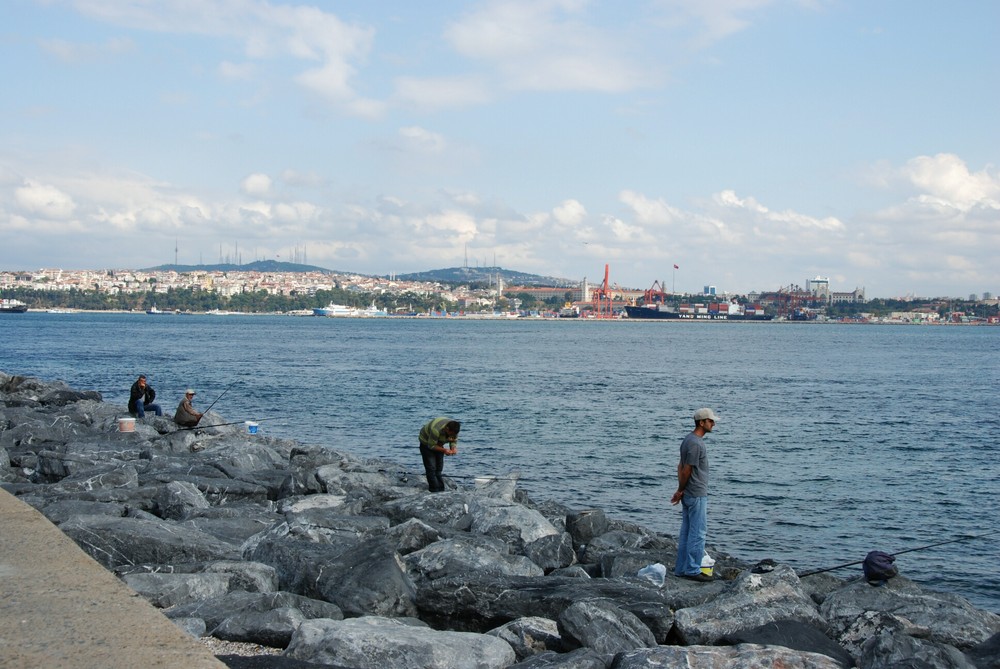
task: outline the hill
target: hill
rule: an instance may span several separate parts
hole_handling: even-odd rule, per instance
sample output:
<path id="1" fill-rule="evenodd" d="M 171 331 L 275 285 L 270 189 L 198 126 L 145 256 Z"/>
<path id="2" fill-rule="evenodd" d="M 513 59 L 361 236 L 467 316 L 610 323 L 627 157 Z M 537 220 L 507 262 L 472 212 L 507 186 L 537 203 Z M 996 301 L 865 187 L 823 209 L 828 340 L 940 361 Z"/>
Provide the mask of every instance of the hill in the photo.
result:
<path id="1" fill-rule="evenodd" d="M 337 271 L 311 265 L 273 260 L 260 260 L 243 264 L 221 263 L 216 264 L 184 265 L 168 264 L 140 270 L 145 272 L 168 271 L 175 271 L 179 273 L 187 273 L 199 271 L 221 271 L 226 272 L 231 271 L 254 272 L 282 272 L 286 273 L 301 272 L 318 272 L 330 274 L 348 274 L 348 272 Z"/>
<path id="2" fill-rule="evenodd" d="M 395 275 L 396 279 L 406 281 L 419 281 L 449 283 L 493 283 L 500 277 L 506 285 L 572 287 L 579 285 L 579 281 L 562 278 L 542 276 L 498 267 L 453 267 L 413 273 Z M 272 260 L 261 260 L 243 264 L 221 263 L 217 264 L 185 265 L 167 264 L 140 270 L 147 272 L 175 271 L 179 273 L 204 272 L 281 272 L 286 273 L 303 272 L 318 272 L 328 274 L 358 274 L 339 270 L 332 270 L 316 266 Z"/>
<path id="3" fill-rule="evenodd" d="M 497 267 L 472 268 L 468 267 L 455 267 L 414 273 L 396 275 L 397 279 L 408 281 L 424 281 L 448 283 L 469 283 L 480 282 L 485 283 L 496 282 L 498 276 L 502 278 L 505 285 L 540 286 L 573 287 L 579 285 L 579 281 L 562 278 L 541 276 Z"/>

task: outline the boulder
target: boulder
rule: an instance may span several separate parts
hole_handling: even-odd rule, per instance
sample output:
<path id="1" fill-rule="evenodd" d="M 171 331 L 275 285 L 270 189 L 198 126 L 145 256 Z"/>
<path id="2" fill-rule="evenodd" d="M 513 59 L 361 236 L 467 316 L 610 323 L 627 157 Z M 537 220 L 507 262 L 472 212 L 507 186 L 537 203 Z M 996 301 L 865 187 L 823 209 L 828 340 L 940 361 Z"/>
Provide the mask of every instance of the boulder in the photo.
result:
<path id="1" fill-rule="evenodd" d="M 764 667 L 787 669 L 839 669 L 840 665 L 833 659 L 823 654 L 803 652 L 775 646 L 764 646 L 746 644 L 729 647 L 689 646 L 660 646 L 656 648 L 627 651 L 615 657 L 610 669 L 675 669 L 682 666 L 691 669 L 732 669 Z"/>
<path id="2" fill-rule="evenodd" d="M 161 488 L 157 501 L 157 507 L 161 518 L 172 520 L 184 520 L 193 510 L 207 508 L 211 505 L 194 484 L 188 482 L 172 481 Z"/>
<path id="3" fill-rule="evenodd" d="M 587 509 L 567 515 L 565 519 L 566 531 L 570 534 L 577 545 L 584 545 L 589 544 L 591 540 L 607 532 L 608 528 L 608 520 L 603 510 L 599 509 Z"/>
<path id="4" fill-rule="evenodd" d="M 521 617 L 538 616 L 558 620 L 564 610 L 578 601 L 607 601 L 633 614 L 651 630 L 658 643 L 665 643 L 674 622 L 674 614 L 665 592 L 647 583 L 549 576 L 543 577 L 491 577 L 479 576 L 472 578 L 466 576 L 437 580 L 419 584 L 417 591 L 417 605 L 423 619 L 435 626 L 466 631 L 484 632 Z"/>
<path id="5" fill-rule="evenodd" d="M 547 572 L 568 567 L 576 563 L 577 559 L 573 544 L 572 536 L 567 532 L 546 535 L 524 545 L 524 554 L 534 563 Z"/>
<path id="6" fill-rule="evenodd" d="M 286 592 L 264 593 L 251 593 L 240 591 L 233 591 L 224 595 L 173 607 L 163 612 L 170 619 L 195 617 L 204 620 L 210 634 L 226 619 L 243 614 L 253 612 L 261 613 L 279 609 L 296 609 L 307 619 L 319 618 L 339 620 L 343 618 L 343 614 L 338 607 L 330 603 L 315 600 Z"/>
<path id="7" fill-rule="evenodd" d="M 378 538 L 363 542 L 323 564 L 313 585 L 318 598 L 335 603 L 349 616 L 373 615 L 398 617 L 417 616 L 414 585 L 407 573 L 401 558 L 387 539 Z"/>
<path id="8" fill-rule="evenodd" d="M 794 571 L 786 565 L 780 565 L 771 572 L 762 574 L 743 572 L 730 588 L 711 601 L 698 606 L 679 610 L 674 616 L 678 638 L 682 645 L 701 645 L 715 642 L 724 636 L 779 620 L 793 620 L 825 630 L 827 625 L 810 598 L 804 594 Z"/>
<path id="9" fill-rule="evenodd" d="M 612 656 L 620 652 L 639 648 L 656 646 L 657 642 L 650 629 L 633 614 L 612 603 L 604 601 L 583 601 L 572 604 L 560 616 L 558 622 L 561 637 L 568 646 L 588 647 L 594 649 L 598 654 Z"/>
<path id="10" fill-rule="evenodd" d="M 779 620 L 753 628 L 726 635 L 717 641 L 717 645 L 729 645 L 752 644 L 780 646 L 795 650 L 823 654 L 834 659 L 846 669 L 855 665 L 855 660 L 849 652 L 830 638 L 821 629 L 793 620 Z"/>
<path id="11" fill-rule="evenodd" d="M 295 630 L 307 619 L 299 609 L 292 607 L 280 607 L 265 611 L 248 611 L 239 613 L 225 619 L 212 631 L 212 635 L 220 639 L 231 641 L 253 643 L 279 648 L 286 648 L 290 642 Z"/>
<path id="12" fill-rule="evenodd" d="M 432 543 L 426 547 L 408 555 L 403 559 L 408 571 L 418 578 L 430 580 L 469 574 L 508 576 L 543 576 L 543 569 L 525 557 L 501 554 L 478 545 L 456 539 L 447 539 Z"/>
<path id="13" fill-rule="evenodd" d="M 608 662 L 606 657 L 589 648 L 581 648 L 565 653 L 559 653 L 548 651 L 532 656 L 508 668 L 509 669 L 608 669 Z"/>
<path id="14" fill-rule="evenodd" d="M 316 663 L 338 664 L 359 669 L 411 669 L 418 667 L 425 669 L 505 669 L 515 662 L 515 653 L 509 644 L 493 636 L 460 632 L 440 631 L 415 626 L 389 618 L 367 616 L 340 621 L 326 620 L 314 620 L 303 622 L 294 634 L 285 654 L 289 657 Z"/>
<path id="15" fill-rule="evenodd" d="M 124 517 L 92 516 L 75 516 L 61 524 L 60 529 L 72 539 L 87 553 L 101 564 L 110 569 L 123 564 L 186 562 L 238 558 L 237 547 L 220 541 L 213 537 L 196 531 L 178 532 L 175 526 L 170 522 Z"/>
<path id="16" fill-rule="evenodd" d="M 832 626 L 836 634 L 842 634 L 867 611 L 884 612 L 927 630 L 929 640 L 954 646 L 962 651 L 971 648 L 1000 631 L 1000 615 L 976 609 L 966 600 L 955 595 L 922 589 L 905 577 L 897 576 L 879 587 L 873 587 L 863 580 L 857 580 L 828 595 L 820 608 L 820 613 Z"/>
<path id="17" fill-rule="evenodd" d="M 196 574 L 172 573 L 133 573 L 125 575 L 123 579 L 127 585 L 152 604 L 159 608 L 167 608 L 223 595 L 230 590 L 230 577 L 225 574 L 200 573 Z"/>
<path id="18" fill-rule="evenodd" d="M 505 641 L 513 648 L 517 660 L 521 661 L 531 656 L 549 651 L 558 652 L 563 651 L 563 644 L 560 636 L 557 622 L 550 619 L 534 616 L 517 619 L 485 633 Z"/>

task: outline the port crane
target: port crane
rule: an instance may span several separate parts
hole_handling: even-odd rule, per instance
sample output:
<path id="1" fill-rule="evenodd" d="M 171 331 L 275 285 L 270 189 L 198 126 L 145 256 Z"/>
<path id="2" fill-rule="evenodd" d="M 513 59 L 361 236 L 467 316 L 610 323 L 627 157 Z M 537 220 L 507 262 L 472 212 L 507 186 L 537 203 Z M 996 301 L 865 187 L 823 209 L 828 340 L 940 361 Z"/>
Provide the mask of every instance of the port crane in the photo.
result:
<path id="1" fill-rule="evenodd" d="M 665 303 L 668 294 L 665 290 L 662 280 L 655 280 L 650 288 L 643 292 L 643 304 L 647 305 L 661 303 Z"/>
<path id="2" fill-rule="evenodd" d="M 605 265 L 604 279 L 601 285 L 593 290 L 592 297 L 592 304 L 594 317 L 604 319 L 614 318 L 613 309 L 613 299 L 611 289 L 609 283 L 609 264 Z"/>

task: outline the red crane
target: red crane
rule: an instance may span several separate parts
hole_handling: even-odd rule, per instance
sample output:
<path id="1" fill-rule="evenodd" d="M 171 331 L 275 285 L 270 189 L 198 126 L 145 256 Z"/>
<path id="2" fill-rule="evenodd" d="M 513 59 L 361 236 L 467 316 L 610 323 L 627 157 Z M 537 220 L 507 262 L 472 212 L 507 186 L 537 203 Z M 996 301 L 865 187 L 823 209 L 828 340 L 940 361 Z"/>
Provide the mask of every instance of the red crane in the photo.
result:
<path id="1" fill-rule="evenodd" d="M 614 318 L 613 309 L 613 300 L 611 290 L 609 283 L 609 265 L 606 263 L 605 268 L 604 280 L 600 287 L 594 289 L 592 296 L 592 303 L 595 318 Z"/>

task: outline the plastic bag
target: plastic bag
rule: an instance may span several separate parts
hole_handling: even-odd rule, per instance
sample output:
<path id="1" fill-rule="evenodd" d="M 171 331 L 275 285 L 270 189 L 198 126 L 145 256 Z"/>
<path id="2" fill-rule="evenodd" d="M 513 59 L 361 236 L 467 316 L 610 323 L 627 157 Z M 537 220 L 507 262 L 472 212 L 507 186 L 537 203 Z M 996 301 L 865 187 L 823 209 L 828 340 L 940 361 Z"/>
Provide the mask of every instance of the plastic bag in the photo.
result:
<path id="1" fill-rule="evenodd" d="M 638 577 L 643 578 L 658 586 L 663 586 L 665 581 L 666 571 L 666 567 L 660 563 L 655 563 L 642 568 L 638 572 Z"/>

